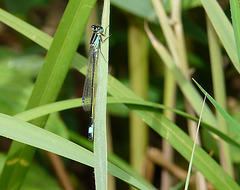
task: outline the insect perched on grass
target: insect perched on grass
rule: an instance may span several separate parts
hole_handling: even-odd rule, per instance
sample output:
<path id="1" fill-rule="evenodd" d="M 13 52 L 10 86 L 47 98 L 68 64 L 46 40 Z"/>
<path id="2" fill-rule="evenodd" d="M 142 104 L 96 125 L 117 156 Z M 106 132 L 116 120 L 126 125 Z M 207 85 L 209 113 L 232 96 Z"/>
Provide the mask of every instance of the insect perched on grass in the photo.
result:
<path id="1" fill-rule="evenodd" d="M 90 50 L 89 55 L 87 72 L 85 80 L 83 92 L 82 103 L 84 111 L 90 111 L 90 122 L 88 132 L 88 140 L 93 142 L 94 126 L 93 114 L 94 110 L 94 101 L 96 82 L 95 76 L 96 66 L 98 61 L 99 53 L 100 52 L 104 59 L 106 61 L 101 51 L 101 43 L 105 42 L 110 36 L 106 38 L 103 41 L 102 37 L 106 35 L 103 32 L 103 27 L 95 25 L 92 25 L 91 28 L 93 32 L 90 42 Z"/>

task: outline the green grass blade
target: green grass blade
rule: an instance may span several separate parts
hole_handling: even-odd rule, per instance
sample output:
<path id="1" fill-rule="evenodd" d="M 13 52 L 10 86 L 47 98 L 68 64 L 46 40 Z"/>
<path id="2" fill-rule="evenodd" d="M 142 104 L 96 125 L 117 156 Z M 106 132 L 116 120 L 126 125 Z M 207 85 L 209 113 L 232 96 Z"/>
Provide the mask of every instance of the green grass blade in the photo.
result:
<path id="1" fill-rule="evenodd" d="M 70 141 L 54 134 L 46 130 L 40 128 L 31 124 L 9 116 L 0 113 L 0 135 L 29 145 L 38 148 L 57 154 L 92 167 L 94 166 L 94 159 L 93 153 Z M 140 189 L 155 189 L 154 187 L 138 176 L 136 178 L 130 175 L 126 172 L 114 165 L 110 163 L 108 169 L 111 174 L 136 187 Z M 25 162 L 19 158 L 14 159 L 9 161 L 8 164 L 12 164 L 20 162 L 23 163 Z"/>
<path id="2" fill-rule="evenodd" d="M 213 98 L 208 94 L 207 97 L 209 100 L 220 113 L 225 119 L 229 124 L 236 132 L 240 137 L 240 124 L 227 113 Z M 194 81 L 202 92 L 205 94 L 207 92 L 193 79 Z"/>
<path id="3" fill-rule="evenodd" d="M 75 0 L 69 2 L 50 48 L 47 54 L 42 68 L 38 76 L 31 96 L 27 105 L 27 109 L 55 101 L 63 83 L 75 53 L 82 34 L 93 6 L 96 1 L 90 1 L 84 0 L 80 2 Z M 6 163 L 7 163 L 15 157 L 26 161 L 27 166 L 20 163 L 10 166 L 6 164 L 2 173 L 0 181 L 0 189 L 4 189 L 19 188 L 21 185 L 27 172 L 28 167 L 34 154 L 35 150 L 34 148 L 19 144 L 18 142 L 13 142 L 8 155 Z M 23 33 L 27 33 L 30 38 L 36 38 L 35 34 L 30 35 L 31 26 L 23 27 L 21 28 L 18 24 L 18 20 L 10 16 L 5 19 L 10 20 L 14 27 L 19 28 Z M 44 127 L 47 117 L 43 117 L 33 121 L 34 124 L 40 127 Z M 46 41 L 42 40 L 44 46 L 46 46 Z"/>
<path id="4" fill-rule="evenodd" d="M 198 135 L 200 127 L 200 126 L 202 115 L 203 112 L 206 99 L 206 97 L 207 93 L 204 98 L 203 104 L 202 107 L 201 112 L 198 123 L 197 128 L 196 134 L 193 147 L 190 161 L 187 175 L 185 186 L 184 190 L 187 190 L 189 185 L 190 178 L 192 167 L 192 165 L 194 157 L 195 148 L 197 143 Z"/>
<path id="5" fill-rule="evenodd" d="M 194 110 L 199 116 L 200 112 L 198 109 L 201 105 L 202 104 L 201 97 L 197 91 L 193 86 L 186 78 L 182 73 L 176 64 L 174 64 L 174 61 L 164 46 L 158 41 L 156 39 L 146 24 L 145 26 L 145 30 L 146 30 L 152 44 L 155 49 L 161 58 L 168 68 L 173 74 L 175 77 L 177 85 L 178 84 L 182 91 L 185 96 L 190 103 Z M 205 111 L 203 117 L 203 121 L 207 121 L 210 124 L 216 127 L 217 127 L 217 123 L 216 119 L 214 115 L 208 106 L 206 104 Z"/>
<path id="6" fill-rule="evenodd" d="M 182 156 L 188 160 L 190 160 L 193 145 L 193 141 L 179 128 L 175 124 L 171 122 L 165 117 L 162 114 L 150 112 L 144 110 L 142 111 L 134 111 L 137 115 L 143 119 L 148 125 L 160 135 L 168 141 Z M 202 149 L 198 146 L 196 146 L 194 158 L 193 163 L 194 167 L 195 167 L 218 189 L 238 189 L 240 188 L 234 180 L 227 174 L 224 171 L 217 163 L 214 159 L 213 159 Z M 221 173 L 221 176 L 216 174 Z"/>
<path id="7" fill-rule="evenodd" d="M 239 1 L 237 0 L 230 0 L 230 7 L 232 18 L 233 27 L 235 38 L 236 45 L 237 49 L 238 60 L 238 64 L 240 64 L 240 21 L 239 23 L 240 19 L 240 12 Z"/>
<path id="8" fill-rule="evenodd" d="M 41 106 L 25 111 L 14 116 L 16 118 L 20 119 L 24 121 L 29 121 L 45 115 L 51 114 L 52 113 L 69 109 L 78 107 L 82 105 L 82 102 L 80 98 L 76 99 L 74 99 L 61 101 L 48 104 Z M 147 101 L 142 101 L 129 99 L 125 99 L 121 98 L 121 99 L 110 97 L 108 97 L 108 103 L 111 104 L 124 104 L 134 106 L 134 110 L 140 109 L 144 109 L 148 111 L 158 112 L 163 109 L 166 109 L 171 111 L 179 115 L 188 119 L 190 119 L 196 122 L 198 121 L 198 118 L 195 118 L 190 115 L 186 114 L 186 113 L 176 109 L 170 108 L 166 106 L 159 104 Z M 220 137 L 227 142 L 239 149 L 240 149 L 240 144 L 234 139 L 228 136 L 215 127 L 211 126 L 206 123 L 202 122 L 202 126 Z"/>
<path id="9" fill-rule="evenodd" d="M 230 58 L 238 72 L 240 72 L 240 68 L 236 46 L 234 35 L 233 28 L 231 24 L 225 15 L 223 11 L 220 6 L 216 0 L 201 0 L 201 1 L 206 12 L 211 22 L 214 27 L 217 34 Z"/>
<path id="10" fill-rule="evenodd" d="M 96 95 L 95 115 L 94 144 L 94 161 L 95 165 L 94 170 L 96 189 L 99 190 L 107 189 L 107 141 L 106 122 L 106 118 L 107 96 L 108 72 L 108 62 L 109 40 L 107 40 L 101 44 L 101 47 L 99 55 L 97 70 L 97 85 L 98 83 Z M 110 0 L 104 0 L 103 12 L 102 19 L 102 26 L 104 29 L 106 39 L 109 35 L 109 28 L 110 6 Z"/>
<path id="11" fill-rule="evenodd" d="M 140 117 L 154 130 L 160 135 L 164 138 L 168 140 L 171 145 L 182 155 L 189 160 L 191 153 L 192 141 L 185 133 L 159 113 L 155 113 L 146 111 L 135 110 L 134 113 Z M 198 147 L 194 153 L 200 155 L 195 157 L 194 166 L 212 183 L 219 188 L 239 188 L 232 178 L 227 175 L 218 164 L 203 151 Z M 141 100 L 141 98 L 139 97 L 114 78 L 109 76 L 109 87 L 108 89 L 111 94 L 119 98 L 123 97 L 127 98 L 131 98 L 135 100 Z M 220 176 L 215 174 L 221 172 L 220 173 L 224 174 Z M 131 110 L 131 106 L 127 106 L 130 108 Z M 199 156 L 203 154 L 203 157 Z M 212 167 L 214 168 L 212 171 Z"/>
<path id="12" fill-rule="evenodd" d="M 53 39 L 52 37 L 36 28 L 20 19 L 4 10 L 0 8 L 0 21 L 4 23 L 15 30 L 19 32 L 25 36 L 38 44 L 40 44 L 43 48 L 48 49 L 49 49 Z"/>
<path id="13" fill-rule="evenodd" d="M 0 116 L 1 123 L 0 127 L 0 131 L 1 135 L 18 140 L 24 143 L 28 143 L 29 145 L 44 149 L 75 160 L 77 161 L 81 158 L 88 165 L 92 165 L 93 157 L 91 160 L 89 153 L 83 153 L 87 155 L 85 156 L 80 154 L 83 154 L 77 150 L 78 146 L 74 145 L 71 145 L 71 142 L 47 131 L 24 122 L 2 114 Z M 147 119 L 150 125 L 156 123 L 154 128 L 166 138 L 170 141 L 174 141 L 178 142 L 180 139 L 184 139 L 184 146 L 181 144 L 173 143 L 176 149 L 185 153 L 185 149 L 189 149 L 188 155 L 191 153 L 191 146 L 193 145 L 192 141 L 177 127 L 175 129 L 174 125 L 159 114 L 152 113 L 156 117 L 151 117 L 151 120 Z M 231 178 L 227 176 L 212 158 L 211 158 L 201 149 L 198 146 L 196 149 L 196 161 L 201 169 L 207 171 L 201 171 L 207 176 L 215 175 L 214 170 L 221 173 L 221 177 L 216 176 L 218 179 L 215 185 L 219 187 L 221 183 L 223 188 L 238 188 L 234 184 L 234 182 L 230 180 Z M 135 179 L 121 172 L 117 174 L 119 174 L 121 179 L 131 181 Z M 146 111 L 141 111 L 143 115 L 143 118 L 149 117 L 149 114 L 146 114 Z M 181 137 L 184 134 L 186 139 Z M 161 126 L 159 127 L 158 123 L 161 123 Z M 73 150 L 73 146 L 77 148 Z M 167 131 L 167 128 L 172 129 Z M 112 171 L 111 173 L 115 175 Z"/>

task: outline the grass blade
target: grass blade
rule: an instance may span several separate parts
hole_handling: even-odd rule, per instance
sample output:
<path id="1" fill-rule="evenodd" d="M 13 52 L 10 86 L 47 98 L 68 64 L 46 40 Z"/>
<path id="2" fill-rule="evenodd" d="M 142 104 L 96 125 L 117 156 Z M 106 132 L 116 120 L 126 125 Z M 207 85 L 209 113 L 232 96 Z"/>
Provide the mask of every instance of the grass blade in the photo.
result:
<path id="1" fill-rule="evenodd" d="M 174 63 L 174 61 L 164 46 L 158 41 L 156 39 L 152 33 L 151 32 L 146 23 L 145 24 L 145 29 L 148 35 L 153 46 L 168 68 L 173 74 L 175 77 L 177 83 L 181 89 L 183 93 L 187 99 L 191 104 L 191 105 L 195 111 L 199 116 L 199 112 L 198 108 L 201 107 L 201 98 L 199 94 L 195 88 L 193 86 L 185 77 L 180 70 Z M 203 116 L 203 120 L 208 122 L 209 123 L 214 126 L 217 126 L 216 118 L 215 117 L 208 106 L 205 107 L 205 112 Z"/>
<path id="2" fill-rule="evenodd" d="M 236 132 L 240 137 L 240 124 L 227 113 L 213 98 L 208 94 L 207 97 L 209 100 L 220 113 L 225 119 L 229 124 Z M 206 92 L 194 79 L 193 80 L 197 85 L 201 91 L 205 94 Z"/>
<path id="3" fill-rule="evenodd" d="M 107 96 L 108 72 L 108 60 L 109 40 L 107 40 L 101 44 L 101 47 L 99 55 L 103 56 L 99 56 L 98 65 L 98 77 L 97 75 L 98 84 L 96 96 L 95 115 L 95 125 L 94 146 L 94 161 L 95 165 L 94 170 L 96 189 L 107 189 L 107 145 L 106 122 L 106 118 Z M 106 39 L 109 35 L 109 28 L 110 6 L 110 0 L 104 0 L 103 12 L 102 19 L 102 26 L 105 30 Z"/>
<path id="4" fill-rule="evenodd" d="M 50 48 L 46 56 L 44 64 L 38 76 L 31 96 L 28 103 L 27 108 L 28 109 L 41 105 L 55 101 L 61 88 L 75 53 L 82 34 L 93 6 L 96 1 L 90 1 L 84 0 L 80 2 L 75 0 L 69 2 Z M 35 151 L 35 148 L 24 145 L 17 142 L 13 142 L 9 152 L 5 166 L 0 179 L 0 189 L 4 189 L 19 188 L 23 181 L 30 163 Z M 13 27 L 19 28 L 24 33 L 32 38 L 36 38 L 36 33 L 28 34 L 31 30 L 31 26 L 24 27 L 19 25 L 18 20 L 5 12 L 1 11 L 2 15 L 8 16 L 10 17 L 4 17 L 5 21 L 10 20 Z M 31 122 L 40 127 L 44 127 L 47 117 L 42 117 Z M 15 159 L 23 159 L 28 164 L 22 164 L 21 162 L 11 165 L 6 164 Z M 46 41 L 40 38 L 44 46 L 46 46 Z"/>
<path id="5" fill-rule="evenodd" d="M 78 145 L 68 140 L 54 134 L 46 130 L 40 128 L 31 124 L 9 116 L 0 113 L 0 135 L 29 145 L 38 148 L 48 151 L 52 152 L 59 155 L 76 161 L 92 167 L 94 166 L 94 159 L 93 153 Z M 110 174 L 111 174 L 136 187 L 140 189 L 156 189 L 152 185 L 148 183 L 143 179 L 135 174 L 136 177 L 134 177 L 127 172 L 124 171 L 113 164 L 109 163 L 108 169 Z M 24 160 L 18 159 L 13 160 L 18 163 L 19 162 L 24 162 Z M 14 164 L 13 162 L 8 164 Z"/>
<path id="6" fill-rule="evenodd" d="M 203 105 L 201 111 L 199 120 L 197 128 L 196 135 L 193 147 L 190 161 L 189 165 L 188 172 L 186 180 L 185 187 L 184 189 L 187 190 L 189 185 L 190 178 L 192 165 L 193 161 L 194 153 L 197 142 L 197 139 L 199 131 L 201 120 L 204 107 L 206 99 L 207 93 L 204 98 Z"/>
<path id="7" fill-rule="evenodd" d="M 240 12 L 239 1 L 237 0 L 230 0 L 230 7 L 232 18 L 233 27 L 235 38 L 236 45 L 237 49 L 238 60 L 238 64 L 240 64 L 240 22 L 239 24 L 240 18 Z"/>
<path id="8" fill-rule="evenodd" d="M 29 121 L 45 115 L 47 115 L 56 112 L 78 107 L 82 105 L 81 100 L 79 97 L 78 99 L 74 99 L 61 101 L 48 104 L 31 109 L 18 114 L 13 117 L 20 119 L 24 121 Z M 170 108 L 163 105 L 146 101 L 133 100 L 129 99 L 121 99 L 110 97 L 108 97 L 108 103 L 111 104 L 124 104 L 134 106 L 135 111 L 136 110 L 140 109 L 144 109 L 148 111 L 158 112 L 163 109 L 165 109 L 174 112 L 174 113 L 179 115 L 188 119 L 190 119 L 196 122 L 199 120 L 183 112 L 176 109 Z M 240 144 L 234 139 L 226 135 L 218 129 L 203 122 L 202 121 L 202 126 L 220 137 L 227 142 L 239 149 L 240 149 Z"/>
<path id="9" fill-rule="evenodd" d="M 223 11 L 220 6 L 216 0 L 201 0 L 201 1 L 206 12 L 210 20 L 224 47 L 234 65 L 238 72 L 240 72 L 240 67 L 238 59 L 237 49 L 236 48 L 236 44 L 234 36 L 233 28 L 231 24 L 225 15 Z"/>
<path id="10" fill-rule="evenodd" d="M 0 8 L 0 21 L 4 23 L 10 27 L 15 29 L 15 30 L 19 32 L 28 38 L 31 39 L 38 44 L 41 44 L 42 47 L 46 49 L 49 49 L 53 39 L 52 37 L 36 28 L 20 19 L 4 10 Z"/>

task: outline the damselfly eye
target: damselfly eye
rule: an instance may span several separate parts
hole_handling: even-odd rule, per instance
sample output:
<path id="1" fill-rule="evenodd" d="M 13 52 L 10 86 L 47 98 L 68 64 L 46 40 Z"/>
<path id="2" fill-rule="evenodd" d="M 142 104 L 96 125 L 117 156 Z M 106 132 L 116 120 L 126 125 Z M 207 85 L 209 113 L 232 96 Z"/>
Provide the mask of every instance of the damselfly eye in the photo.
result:
<path id="1" fill-rule="evenodd" d="M 98 25 L 98 30 L 99 32 L 103 32 L 103 27 L 99 26 Z"/>
<path id="2" fill-rule="evenodd" d="M 92 25 L 91 28 L 93 30 L 95 30 L 96 26 L 94 25 Z"/>

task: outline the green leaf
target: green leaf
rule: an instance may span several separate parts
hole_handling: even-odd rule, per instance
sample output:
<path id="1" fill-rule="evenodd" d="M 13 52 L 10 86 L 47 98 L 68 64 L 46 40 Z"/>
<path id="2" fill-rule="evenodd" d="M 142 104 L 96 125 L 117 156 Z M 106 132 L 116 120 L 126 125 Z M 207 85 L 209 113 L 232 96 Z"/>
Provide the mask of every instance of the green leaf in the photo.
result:
<path id="1" fill-rule="evenodd" d="M 0 113 L 0 135 L 29 145 L 38 148 L 57 154 L 92 167 L 94 166 L 94 158 L 93 153 L 81 147 L 74 143 L 43 129 L 26 122 L 20 120 Z M 142 179 L 140 180 L 135 178 L 116 166 L 108 162 L 108 169 L 109 173 L 136 187 L 140 189 L 156 189 L 152 185 L 148 184 Z M 7 164 L 9 165 L 18 162 L 21 164 L 25 165 L 29 164 L 26 159 L 23 163 L 20 158 L 17 157 L 11 160 L 8 160 Z"/>
<path id="2" fill-rule="evenodd" d="M 40 31 L 40 30 L 27 23 L 13 15 L 0 8 L 0 18 L 1 22 L 2 22 L 13 28 L 17 31 L 21 33 L 30 39 L 38 44 L 42 44 L 39 46 L 41 46 L 46 49 L 49 49 L 52 42 L 53 38 L 45 33 Z"/>
<path id="3" fill-rule="evenodd" d="M 106 114 L 107 102 L 108 68 L 109 39 L 104 42 L 105 43 L 101 43 L 101 47 L 100 49 L 101 53 L 99 53 L 99 58 L 97 62 L 97 73 L 96 77 L 98 86 L 97 85 L 96 93 L 94 113 L 94 164 L 95 185 L 97 190 L 107 189 L 108 184 L 107 181 L 107 164 L 108 166 L 107 159 L 107 129 L 106 124 L 107 112 Z M 104 0 L 103 11 L 101 25 L 104 29 L 105 39 L 107 39 L 109 35 L 110 13 L 110 0 Z"/>
<path id="4" fill-rule="evenodd" d="M 239 1 L 237 0 L 230 0 L 230 7 L 232 18 L 233 27 L 235 39 L 236 47 L 238 55 L 238 64 L 240 64 L 240 21 L 239 23 L 240 17 L 240 12 Z"/>
<path id="5" fill-rule="evenodd" d="M 193 145 L 193 141 L 178 127 L 175 124 L 171 122 L 165 117 L 159 113 L 148 112 L 143 110 L 141 111 L 134 111 L 137 115 L 143 119 L 148 125 L 160 135 L 168 141 L 182 156 L 188 160 L 190 160 Z M 217 162 L 208 155 L 203 149 L 198 146 L 196 146 L 193 163 L 194 167 L 199 171 L 218 189 L 239 189 L 238 184 L 219 166 Z M 221 174 L 221 176 L 216 174 Z"/>
<path id="6" fill-rule="evenodd" d="M 55 101 L 61 88 L 71 63 L 84 30 L 89 16 L 96 0 L 91 1 L 85 0 L 80 1 L 76 0 L 71 0 L 68 4 L 53 40 L 51 47 L 48 52 L 41 70 L 38 76 L 31 96 L 27 105 L 27 109 Z M 19 163 L 10 166 L 6 164 L 0 179 L 0 189 L 4 189 L 19 188 L 21 185 L 27 172 L 28 167 L 35 152 L 35 148 L 24 145 L 17 142 L 13 142 L 8 153 L 7 162 L 15 158 L 19 158 L 21 160 L 25 160 L 28 165 L 26 166 Z M 3 13 L 1 18 L 8 20 L 11 20 L 12 25 L 20 30 L 29 34 L 32 27 L 29 25 L 24 27 L 18 23 L 18 19 L 3 11 L 0 11 Z M 44 127 L 47 120 L 47 116 L 33 121 L 31 122 L 40 127 Z M 32 33 L 30 38 L 35 38 L 36 34 Z M 47 45 L 50 45 L 49 40 Z M 49 38 L 43 35 L 47 39 Z"/>
<path id="7" fill-rule="evenodd" d="M 23 112 L 16 115 L 14 117 L 25 121 L 29 121 L 45 115 L 51 114 L 52 113 L 82 106 L 82 102 L 80 98 L 76 99 L 75 99 L 60 101 L 37 107 Z M 170 108 L 163 105 L 146 101 L 142 101 L 131 99 L 118 98 L 108 97 L 108 104 L 113 105 L 115 105 L 115 109 L 120 109 L 117 107 L 122 106 L 124 106 L 120 104 L 122 104 L 134 106 L 135 111 L 136 110 L 140 109 L 144 109 L 147 111 L 152 111 L 157 113 L 158 112 L 163 109 L 167 109 L 179 115 L 188 119 L 190 119 L 196 122 L 198 121 L 198 118 L 195 118 L 183 112 L 176 109 Z M 231 144 L 237 148 L 240 149 L 240 143 L 230 136 L 228 136 L 222 132 L 218 129 L 206 123 L 202 122 L 202 126 L 220 137 L 227 142 Z"/>
<path id="8" fill-rule="evenodd" d="M 145 29 L 152 44 L 155 49 L 163 61 L 164 63 L 174 76 L 175 78 L 176 83 L 178 84 L 186 98 L 189 102 L 196 113 L 199 114 L 200 112 L 199 107 L 201 107 L 202 103 L 202 99 L 200 95 L 194 87 L 186 78 L 175 63 L 176 59 L 173 60 L 173 59 L 170 54 L 167 50 L 155 37 L 150 30 L 146 23 L 145 28 Z M 217 127 L 217 123 L 216 119 L 214 115 L 208 106 L 206 104 L 205 108 L 205 112 L 203 114 L 203 121 L 207 122 L 213 126 Z M 172 30 L 171 30 L 170 26 L 169 26 L 165 28 L 166 32 L 165 30 L 166 35 L 171 33 L 172 38 L 168 40 L 171 41 L 172 45 L 171 44 L 172 48 L 176 50 L 174 43 L 175 45 L 175 37 Z M 167 22 L 166 14 L 165 16 L 160 19 L 164 19 L 162 25 Z M 161 12 L 159 12 L 159 14 L 164 14 Z M 163 16 L 164 15 L 158 15 L 160 16 L 158 17 Z M 159 2 L 156 0 L 155 3 Z M 177 55 L 177 52 L 174 53 Z M 160 7 L 156 7 L 156 9 L 158 8 Z M 161 5 L 158 6 L 162 7 Z"/>
<path id="9" fill-rule="evenodd" d="M 225 119 L 229 124 L 235 131 L 240 137 L 240 124 L 225 111 L 209 94 L 207 94 L 207 97 L 209 100 L 219 112 Z M 207 93 L 194 79 L 193 80 L 197 85 L 201 91 L 205 94 Z"/>
<path id="10" fill-rule="evenodd" d="M 237 71 L 240 72 L 240 66 L 239 64 L 237 51 L 236 44 L 234 36 L 233 28 L 220 6 L 216 0 L 201 0 L 201 1 L 206 12 L 210 20 L 224 47 L 229 56 Z"/>
<path id="11" fill-rule="evenodd" d="M 148 182 L 144 179 L 135 171 L 132 168 L 128 163 L 115 154 L 111 153 L 108 153 L 108 161 L 115 165 L 116 167 L 120 168 L 129 174 L 143 183 L 147 186 L 149 186 Z M 75 133 L 77 132 L 70 131 L 70 139 L 79 144 L 85 146 L 83 147 L 88 147 L 88 149 L 93 150 L 92 143 L 91 143 L 81 136 L 77 134 Z"/>

